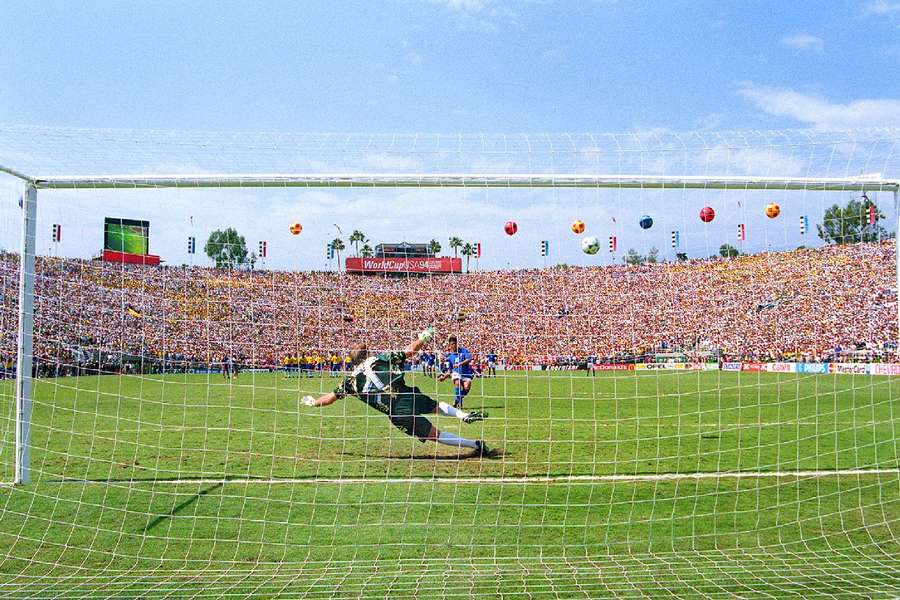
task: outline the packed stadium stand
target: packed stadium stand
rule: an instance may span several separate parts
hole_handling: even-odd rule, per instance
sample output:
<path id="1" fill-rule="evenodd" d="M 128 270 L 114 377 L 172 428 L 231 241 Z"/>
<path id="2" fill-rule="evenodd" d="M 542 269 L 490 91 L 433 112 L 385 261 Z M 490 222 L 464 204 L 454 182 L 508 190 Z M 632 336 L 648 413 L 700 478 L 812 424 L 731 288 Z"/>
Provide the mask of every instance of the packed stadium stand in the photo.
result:
<path id="1" fill-rule="evenodd" d="M 343 350 L 358 339 L 377 348 L 397 347 L 425 325 L 435 323 L 442 332 L 459 331 L 468 346 L 483 354 L 494 349 L 508 364 L 545 364 L 591 356 L 604 360 L 655 350 L 676 349 L 687 353 L 714 352 L 725 358 L 760 360 L 826 360 L 837 351 L 865 352 L 874 360 L 895 350 L 897 335 L 894 245 L 893 241 L 758 254 L 731 259 L 708 259 L 643 265 L 587 268 L 565 267 L 512 271 L 488 271 L 444 277 L 386 279 L 325 272 L 226 271 L 197 267 L 153 267 L 42 257 L 37 262 L 35 353 L 38 368 L 69 369 L 89 364 L 109 371 L 154 361 L 202 366 L 233 355 L 249 366 L 275 367 L 289 354 Z M 18 256 L 4 253 L 0 258 L 3 295 L 0 304 L 0 362 L 7 364 L 15 354 Z"/>

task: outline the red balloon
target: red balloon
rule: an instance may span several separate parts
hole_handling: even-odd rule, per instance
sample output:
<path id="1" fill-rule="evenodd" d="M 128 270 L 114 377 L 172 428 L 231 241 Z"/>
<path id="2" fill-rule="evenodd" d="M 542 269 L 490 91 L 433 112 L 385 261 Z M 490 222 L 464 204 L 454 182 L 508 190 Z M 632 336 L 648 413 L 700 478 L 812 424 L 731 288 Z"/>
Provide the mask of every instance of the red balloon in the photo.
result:
<path id="1" fill-rule="evenodd" d="M 505 223 L 504 229 L 507 235 L 513 236 L 518 230 L 518 226 L 516 222 L 512 221 L 509 221 Z"/>
<path id="2" fill-rule="evenodd" d="M 707 206 L 703 208 L 700 212 L 699 217 L 702 222 L 707 223 L 711 222 L 715 217 L 715 212 L 713 208 Z"/>

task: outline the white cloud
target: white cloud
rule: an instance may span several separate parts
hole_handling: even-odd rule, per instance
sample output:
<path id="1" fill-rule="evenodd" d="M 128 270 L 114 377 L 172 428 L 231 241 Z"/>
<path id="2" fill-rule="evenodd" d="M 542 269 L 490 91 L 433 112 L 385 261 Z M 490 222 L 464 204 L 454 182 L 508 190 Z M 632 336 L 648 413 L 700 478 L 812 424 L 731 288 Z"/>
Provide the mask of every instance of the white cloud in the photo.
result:
<path id="1" fill-rule="evenodd" d="M 808 34 L 801 33 L 784 37 L 780 42 L 784 45 L 795 49 L 804 50 L 821 51 L 824 47 L 824 41 L 822 38 Z"/>
<path id="2" fill-rule="evenodd" d="M 762 111 L 771 115 L 791 118 L 819 129 L 841 129 L 878 126 L 900 126 L 900 99 L 885 98 L 881 99 L 861 99 L 843 103 L 832 102 L 825 98 L 802 93 L 789 88 L 782 88 L 759 86 L 751 82 L 741 84 L 739 93 L 751 101 Z"/>
<path id="3" fill-rule="evenodd" d="M 489 3 L 488 0 L 432 0 L 434 3 L 443 5 L 451 10 L 458 11 L 478 12 L 485 9 Z"/>
<path id="4" fill-rule="evenodd" d="M 874 0 L 866 5 L 865 9 L 867 13 L 879 15 L 900 15 L 900 2 L 889 0 Z"/>
<path id="5" fill-rule="evenodd" d="M 426 0 L 431 4 L 441 6 L 459 15 L 459 27 L 464 30 L 488 32 L 494 32 L 498 30 L 498 24 L 520 26 L 517 13 L 497 0 Z"/>

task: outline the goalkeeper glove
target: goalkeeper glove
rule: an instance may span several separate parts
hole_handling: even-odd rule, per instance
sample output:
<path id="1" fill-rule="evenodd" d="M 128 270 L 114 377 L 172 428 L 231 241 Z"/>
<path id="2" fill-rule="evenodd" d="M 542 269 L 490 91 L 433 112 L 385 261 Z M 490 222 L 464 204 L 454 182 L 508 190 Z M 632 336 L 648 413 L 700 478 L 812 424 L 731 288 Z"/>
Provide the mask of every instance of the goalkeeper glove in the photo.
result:
<path id="1" fill-rule="evenodd" d="M 418 339 L 423 342 L 429 342 L 433 338 L 435 334 L 435 330 L 433 326 L 428 326 L 418 335 Z"/>
<path id="2" fill-rule="evenodd" d="M 316 400 L 313 396 L 309 395 L 307 395 L 302 398 L 301 402 L 306 406 L 308 406 L 312 407 L 316 406 Z"/>

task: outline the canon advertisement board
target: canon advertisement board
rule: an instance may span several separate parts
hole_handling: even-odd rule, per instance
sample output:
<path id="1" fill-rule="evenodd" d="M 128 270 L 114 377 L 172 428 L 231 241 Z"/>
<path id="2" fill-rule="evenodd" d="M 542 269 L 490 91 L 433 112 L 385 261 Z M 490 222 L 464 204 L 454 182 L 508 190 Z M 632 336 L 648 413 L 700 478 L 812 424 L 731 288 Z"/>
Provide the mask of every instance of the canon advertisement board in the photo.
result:
<path id="1" fill-rule="evenodd" d="M 449 257 L 419 258 L 365 258 L 351 257 L 346 259 L 346 272 L 351 273 L 365 274 L 404 273 L 440 274 L 458 273 L 462 272 L 462 259 Z"/>

